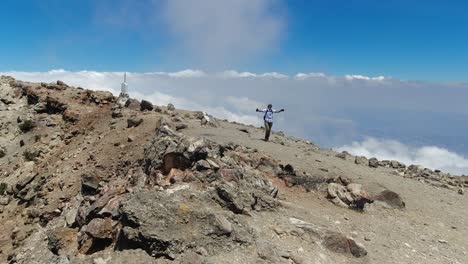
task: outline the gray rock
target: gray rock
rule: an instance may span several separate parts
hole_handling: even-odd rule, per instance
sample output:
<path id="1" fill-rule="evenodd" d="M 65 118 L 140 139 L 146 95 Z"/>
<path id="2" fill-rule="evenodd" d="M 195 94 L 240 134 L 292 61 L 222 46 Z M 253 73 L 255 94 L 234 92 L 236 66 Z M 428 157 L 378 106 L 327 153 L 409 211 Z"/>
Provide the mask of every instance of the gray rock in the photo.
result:
<path id="1" fill-rule="evenodd" d="M 216 246 L 218 251 L 226 250 L 226 246 L 232 243 L 237 237 L 238 231 L 233 234 L 235 230 L 230 222 L 219 214 L 211 212 L 213 209 L 210 196 L 195 195 L 191 189 L 186 188 L 170 193 L 166 192 L 140 191 L 127 195 L 119 209 L 123 226 L 116 248 L 122 250 L 138 247 L 146 251 L 149 255 L 173 259 L 184 251 L 189 246 L 203 247 L 209 250 Z M 190 219 L 190 221 L 180 221 L 183 219 Z"/>
<path id="2" fill-rule="evenodd" d="M 195 165 L 196 170 L 201 171 L 207 170 L 212 168 L 211 167 L 211 166 L 209 162 L 205 160 L 200 160 L 196 162 Z"/>
<path id="3" fill-rule="evenodd" d="M 256 244 L 256 248 L 257 254 L 259 258 L 268 262 L 269 263 L 281 263 L 281 258 L 278 253 L 278 249 L 271 243 L 265 240 L 257 240 L 255 244 Z"/>
<path id="4" fill-rule="evenodd" d="M 395 160 L 391 160 L 393 161 L 390 161 L 390 167 L 396 169 L 405 168 L 406 166 L 406 165 Z"/>
<path id="5" fill-rule="evenodd" d="M 122 111 L 121 108 L 116 108 L 114 109 L 113 109 L 111 114 L 112 116 L 112 118 L 119 118 L 123 117 Z"/>
<path id="6" fill-rule="evenodd" d="M 68 87 L 68 85 L 62 81 L 61 80 L 57 80 L 56 84 L 62 86 Z"/>
<path id="7" fill-rule="evenodd" d="M 151 102 L 144 100 L 142 100 L 140 104 L 140 110 L 143 111 L 145 110 L 152 111 L 154 108 L 153 104 Z"/>
<path id="8" fill-rule="evenodd" d="M 378 194 L 373 197 L 374 200 L 383 202 L 393 208 L 399 208 L 401 209 L 405 207 L 405 203 L 400 196 L 400 195 L 392 191 L 388 190 L 384 190 Z"/>
<path id="9" fill-rule="evenodd" d="M 231 223 L 222 215 L 218 214 L 214 214 L 209 216 L 209 220 L 212 224 L 213 225 L 213 229 L 212 233 L 219 236 L 225 235 L 229 235 L 233 232 L 233 228 Z"/>
<path id="10" fill-rule="evenodd" d="M 380 160 L 382 161 L 378 161 L 378 166 L 385 167 L 391 167 L 391 161 L 387 160 Z"/>
<path id="11" fill-rule="evenodd" d="M 98 177 L 96 173 L 92 172 L 87 172 L 89 173 L 83 173 L 81 176 L 81 192 L 86 195 L 92 195 L 96 193 L 99 187 L 100 178 Z"/>
<path id="12" fill-rule="evenodd" d="M 201 123 L 201 125 L 206 126 L 215 127 L 219 127 L 220 124 L 219 123 L 214 117 L 210 115 L 205 112 L 202 112 Z"/>
<path id="13" fill-rule="evenodd" d="M 366 256 L 367 252 L 363 245 L 358 243 L 351 238 L 335 232 L 331 232 L 325 236 L 323 240 L 323 245 L 328 249 L 334 252 L 339 253 L 346 254 L 350 254 L 358 258 Z"/>
<path id="14" fill-rule="evenodd" d="M 379 167 L 379 162 L 377 158 L 372 158 L 370 159 L 369 160 L 369 167 L 375 168 Z"/>
<path id="15" fill-rule="evenodd" d="M 355 163 L 359 165 L 361 165 L 368 166 L 369 164 L 369 162 L 367 158 L 363 156 L 356 156 L 355 159 Z"/>
<path id="16" fill-rule="evenodd" d="M 170 111 L 174 111 L 175 110 L 175 106 L 171 103 L 170 102 L 167 106 L 167 109 Z"/>
<path id="17" fill-rule="evenodd" d="M 117 97 L 116 105 L 120 107 L 120 108 L 127 107 L 129 104 L 129 99 L 128 95 L 120 94 L 118 98 Z"/>
<path id="18" fill-rule="evenodd" d="M 68 207 L 65 212 L 65 220 L 66 222 L 68 227 L 72 227 L 75 226 L 79 208 L 83 200 L 83 198 L 80 194 L 71 201 L 69 206 Z"/>
<path id="19" fill-rule="evenodd" d="M 2 158 L 6 156 L 7 152 L 6 148 L 2 146 L 0 146 L 0 158 Z"/>
<path id="20" fill-rule="evenodd" d="M 109 218 L 93 218 L 87 225 L 85 229 L 85 232 L 89 235 L 94 238 L 101 239 L 111 239 L 113 236 L 113 229 L 112 220 Z"/>
<path id="21" fill-rule="evenodd" d="M 327 198 L 332 202 L 337 205 L 342 206 L 348 206 L 354 208 L 363 209 L 366 203 L 372 202 L 367 193 L 363 190 L 361 185 L 354 183 L 350 183 L 346 186 L 336 183 L 328 183 L 327 192 Z"/>
<path id="22" fill-rule="evenodd" d="M 179 131 L 187 128 L 189 127 L 185 124 L 177 124 L 176 127 L 176 131 Z"/>
<path id="23" fill-rule="evenodd" d="M 0 205 L 3 205 L 4 206 L 9 204 L 10 200 L 9 196 L 2 196 L 4 195 L 0 196 Z"/>
<path id="24" fill-rule="evenodd" d="M 143 124 L 143 120 L 142 118 L 132 117 L 127 119 L 127 128 L 136 127 L 138 127 L 142 122 Z"/>
<path id="25" fill-rule="evenodd" d="M 348 160 L 352 158 L 352 155 L 347 152 L 348 151 L 344 151 L 340 153 L 337 153 L 335 156 L 344 160 Z"/>

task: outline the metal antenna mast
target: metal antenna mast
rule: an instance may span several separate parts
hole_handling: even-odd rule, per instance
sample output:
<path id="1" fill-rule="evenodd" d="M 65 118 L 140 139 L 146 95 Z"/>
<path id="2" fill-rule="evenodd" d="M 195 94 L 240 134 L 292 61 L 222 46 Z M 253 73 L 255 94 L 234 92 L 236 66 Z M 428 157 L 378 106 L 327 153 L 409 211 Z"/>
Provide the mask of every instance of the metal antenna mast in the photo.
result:
<path id="1" fill-rule="evenodd" d="M 126 71 L 124 74 L 124 81 L 121 85 L 121 95 L 129 97 L 128 96 L 128 84 L 126 82 Z"/>

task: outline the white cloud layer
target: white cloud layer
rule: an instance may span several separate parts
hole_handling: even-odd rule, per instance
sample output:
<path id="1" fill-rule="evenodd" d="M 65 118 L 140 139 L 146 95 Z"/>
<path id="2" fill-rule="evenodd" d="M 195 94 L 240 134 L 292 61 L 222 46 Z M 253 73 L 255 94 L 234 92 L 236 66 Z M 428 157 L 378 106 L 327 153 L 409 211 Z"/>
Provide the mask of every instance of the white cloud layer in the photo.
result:
<path id="1" fill-rule="evenodd" d="M 407 165 L 415 164 L 424 166 L 431 169 L 437 169 L 459 175 L 468 172 L 468 159 L 458 154 L 441 147 L 433 146 L 411 147 L 395 140 L 391 140 L 371 138 L 368 138 L 361 142 L 353 142 L 350 144 L 337 148 L 338 151 L 347 151 L 354 155 L 366 156 L 367 158 L 375 157 L 381 160 L 397 160 L 406 164 Z"/>
<path id="2" fill-rule="evenodd" d="M 374 81 L 381 81 L 385 80 L 385 77 L 383 76 L 370 77 L 362 75 L 345 75 L 345 79 L 352 81 L 353 80 L 357 80 Z"/>
<path id="3" fill-rule="evenodd" d="M 291 76 L 275 72 L 263 73 L 241 72 L 236 71 L 212 72 L 191 69 L 175 72 L 127 73 L 130 95 L 140 99 L 145 98 L 156 104 L 165 105 L 170 102 L 179 108 L 206 111 L 214 116 L 248 124 L 261 125 L 263 117 L 255 112 L 255 108 L 262 108 L 270 102 L 278 109 L 285 108 L 286 112 L 275 115 L 275 130 L 282 130 L 289 134 L 306 138 L 325 147 L 332 147 L 348 145 L 354 148 L 369 151 L 368 155 L 388 157 L 392 155 L 403 161 L 422 164 L 426 166 L 468 173 L 463 159 L 448 154 L 462 153 L 468 156 L 468 109 L 465 102 L 468 97 L 468 84 L 429 83 L 404 81 L 391 78 L 356 75 L 351 78 L 347 76 L 330 76 L 323 73 L 299 73 Z M 23 72 L 13 71 L 0 73 L 4 75 L 10 75 L 20 80 L 53 82 L 59 79 L 73 85 L 95 90 L 106 90 L 118 94 L 123 72 L 69 71 L 59 69 L 46 72 Z M 441 146 L 438 148 L 407 149 L 393 142 L 377 145 L 381 148 L 370 148 L 372 141 L 363 141 L 367 144 L 349 145 L 352 141 L 362 141 L 365 136 L 380 138 L 391 138 L 417 146 Z M 400 148 L 392 150 L 390 146 Z M 457 164 L 449 164 L 451 160 Z"/>

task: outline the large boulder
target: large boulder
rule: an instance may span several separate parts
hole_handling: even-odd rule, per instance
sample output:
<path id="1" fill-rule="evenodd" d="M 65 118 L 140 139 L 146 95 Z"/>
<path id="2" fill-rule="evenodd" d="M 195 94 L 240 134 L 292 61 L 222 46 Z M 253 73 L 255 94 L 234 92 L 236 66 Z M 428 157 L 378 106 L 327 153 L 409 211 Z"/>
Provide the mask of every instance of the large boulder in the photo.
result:
<path id="1" fill-rule="evenodd" d="M 219 157 L 221 152 L 220 146 L 214 143 L 204 139 L 196 139 L 187 137 L 177 133 L 164 124 L 161 124 L 155 136 L 150 144 L 145 147 L 145 170 L 148 174 L 153 169 L 162 170 L 166 175 L 173 168 L 184 170 L 192 167 L 197 161 L 211 157 L 215 159 Z"/>
<path id="2" fill-rule="evenodd" d="M 240 220 L 230 221 L 228 217 L 220 212 L 216 212 L 216 206 L 209 197 L 201 193 L 194 193 L 189 188 L 173 192 L 164 192 L 144 191 L 128 194 L 120 209 L 122 227 L 116 245 L 117 250 L 123 250 L 139 248 L 144 249 L 150 256 L 174 259 L 189 247 L 202 247 L 210 250 L 221 251 L 225 250 L 236 241 L 243 243 L 248 243 L 252 236 Z"/>

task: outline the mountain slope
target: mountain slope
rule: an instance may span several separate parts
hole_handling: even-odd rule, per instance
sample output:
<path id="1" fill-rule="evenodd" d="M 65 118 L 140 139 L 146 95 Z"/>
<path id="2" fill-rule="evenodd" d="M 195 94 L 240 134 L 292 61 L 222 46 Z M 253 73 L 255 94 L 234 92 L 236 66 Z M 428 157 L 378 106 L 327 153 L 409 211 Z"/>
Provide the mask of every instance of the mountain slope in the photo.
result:
<path id="1" fill-rule="evenodd" d="M 379 161 L 319 148 L 309 142 L 275 133 L 271 142 L 262 142 L 262 129 L 215 119 L 205 114 L 152 105 L 148 102 L 115 98 L 112 94 L 70 87 L 59 81 L 53 84 L 19 82 L 7 76 L 0 79 L 1 140 L 0 181 L 5 188 L 1 192 L 0 262 L 13 263 L 186 263 L 465 263 L 468 244 L 466 237 L 468 213 L 463 187 L 468 186 L 468 179 L 390 161 Z"/>

